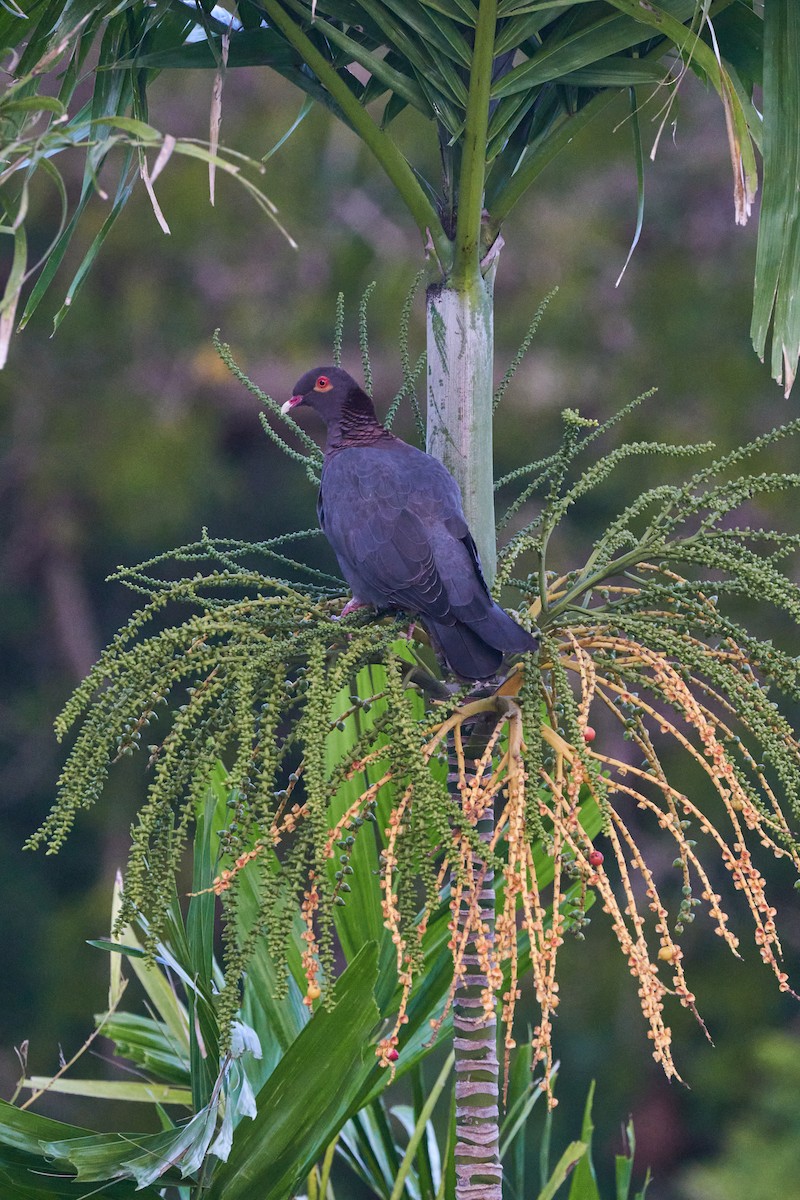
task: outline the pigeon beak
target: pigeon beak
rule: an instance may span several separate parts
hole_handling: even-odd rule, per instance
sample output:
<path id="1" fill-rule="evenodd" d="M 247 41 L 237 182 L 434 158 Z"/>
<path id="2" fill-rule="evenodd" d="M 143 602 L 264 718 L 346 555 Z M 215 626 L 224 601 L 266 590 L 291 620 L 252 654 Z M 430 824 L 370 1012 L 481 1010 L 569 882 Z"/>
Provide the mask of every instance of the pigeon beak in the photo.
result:
<path id="1" fill-rule="evenodd" d="M 292 409 L 303 403 L 304 397 L 301 395 L 294 395 L 281 406 L 281 413 L 286 416 Z"/>

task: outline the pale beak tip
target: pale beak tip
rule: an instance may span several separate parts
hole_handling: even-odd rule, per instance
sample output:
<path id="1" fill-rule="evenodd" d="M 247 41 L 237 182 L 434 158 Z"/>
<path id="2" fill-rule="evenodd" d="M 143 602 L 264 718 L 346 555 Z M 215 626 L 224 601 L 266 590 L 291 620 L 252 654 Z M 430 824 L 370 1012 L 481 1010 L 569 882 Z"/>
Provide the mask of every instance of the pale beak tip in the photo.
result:
<path id="1" fill-rule="evenodd" d="M 281 406 L 281 413 L 286 416 L 293 408 L 302 403 L 303 397 L 298 395 L 294 395 Z"/>

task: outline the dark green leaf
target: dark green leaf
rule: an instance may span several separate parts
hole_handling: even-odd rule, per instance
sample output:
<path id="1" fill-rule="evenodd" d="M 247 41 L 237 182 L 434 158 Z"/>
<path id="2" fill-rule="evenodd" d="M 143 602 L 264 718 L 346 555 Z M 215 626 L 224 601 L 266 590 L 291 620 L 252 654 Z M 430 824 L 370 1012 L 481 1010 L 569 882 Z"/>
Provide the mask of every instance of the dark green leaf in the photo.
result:
<path id="1" fill-rule="evenodd" d="M 764 178 L 756 261 L 754 302 L 751 333 L 755 350 L 763 360 L 770 329 L 772 325 L 771 372 L 776 381 L 782 382 L 787 396 L 793 384 L 800 354 L 800 231 L 800 139 L 796 136 L 800 123 L 800 84 L 797 73 L 797 63 L 800 59 L 800 9 L 794 0 L 772 0 L 765 6 L 764 29 L 764 119 L 763 140 Z"/>
<path id="2" fill-rule="evenodd" d="M 273 29 L 247 29 L 231 32 L 229 47 L 228 69 L 263 65 L 287 68 L 298 65 L 299 59 L 292 47 Z M 212 38 L 211 41 L 197 41 L 142 55 L 123 64 L 132 67 L 154 69 L 218 69 L 217 54 L 221 52 L 221 38 Z"/>
<path id="3" fill-rule="evenodd" d="M 635 1139 L 632 1121 L 628 1121 L 624 1131 L 625 1145 L 625 1153 L 615 1156 L 615 1166 L 616 1200 L 629 1200 L 635 1153 Z"/>
<path id="4" fill-rule="evenodd" d="M 78 1200 L 88 1200 L 91 1196 L 103 1200 L 157 1200 L 159 1193 L 150 1188 L 135 1191 L 133 1182 L 124 1181 L 108 1184 L 99 1188 L 95 1184 L 76 1184 L 75 1175 L 64 1159 L 45 1158 L 41 1143 L 69 1139 L 104 1139 L 107 1135 L 92 1135 L 88 1131 L 46 1118 L 29 1110 L 21 1110 L 0 1100 L 0 1193 L 9 1200 L 44 1200 L 55 1196 L 74 1197 Z"/>
<path id="5" fill-rule="evenodd" d="M 764 21 L 747 4 L 736 1 L 714 18 L 714 28 L 721 55 L 735 70 L 749 90 L 754 86 L 761 86 L 763 77 Z"/>
<path id="6" fill-rule="evenodd" d="M 555 33 L 545 40 L 532 56 L 496 82 L 492 89 L 493 98 L 509 95 L 533 85 L 553 80 L 561 80 L 570 73 L 598 63 L 609 56 L 651 40 L 657 36 L 649 26 L 624 14 L 609 12 L 607 8 L 598 16 L 593 6 L 587 12 L 587 17 L 572 22 L 563 27 L 559 24 Z M 680 21 L 691 19 L 695 10 L 694 0 L 664 0 L 660 7 L 671 16 Z"/>
<path id="7" fill-rule="evenodd" d="M 382 1102 L 378 1099 L 359 1109 L 343 1128 L 338 1146 L 339 1152 L 352 1169 L 380 1200 L 389 1200 L 398 1165 L 396 1148 Z"/>
<path id="8" fill-rule="evenodd" d="M 560 83 L 583 87 L 622 87 L 643 84 L 657 85 L 663 83 L 666 69 L 656 62 L 619 55 L 612 55 L 593 65 L 566 74 L 560 79 Z"/>
<path id="9" fill-rule="evenodd" d="M 256 1091 L 261 1087 L 308 1022 L 309 1010 L 303 1003 L 303 993 L 298 981 L 305 983 L 300 957 L 304 927 L 300 916 L 296 913 L 292 928 L 293 935 L 288 952 L 289 977 L 285 995 L 279 995 L 278 974 L 264 934 L 259 937 L 248 965 L 244 984 L 242 1013 L 259 1038 L 263 1058 L 247 1068 Z M 240 876 L 236 916 L 238 937 L 242 942 L 257 922 L 260 907 L 258 874 L 255 865 Z M 272 860 L 277 871 L 277 863 L 273 856 Z"/>
<path id="10" fill-rule="evenodd" d="M 421 0 L 426 7 L 430 8 L 471 29 L 475 28 L 478 16 L 477 5 L 470 0 Z"/>
<path id="11" fill-rule="evenodd" d="M 137 947 L 129 946 L 103 939 L 95 940 L 87 939 L 87 944 L 96 948 L 112 953 L 122 954 L 128 957 L 137 957 L 142 959 L 146 957 L 146 952 L 142 949 Z"/>
<path id="12" fill-rule="evenodd" d="M 553 122 L 553 128 L 527 151 L 520 165 L 512 164 L 511 172 L 506 171 L 496 180 L 490 180 L 491 191 L 486 197 L 493 222 L 502 222 L 514 206 L 549 163 L 597 116 L 615 100 L 617 93 L 609 88 L 595 95 L 573 116 L 564 116 L 557 122 Z"/>
<path id="13" fill-rule="evenodd" d="M 430 115 L 430 110 L 420 89 L 409 75 L 392 67 L 384 58 L 367 50 L 355 40 L 349 37 L 330 23 L 318 16 L 316 25 L 328 38 L 334 44 L 344 51 L 348 59 L 357 63 L 366 69 L 373 77 L 426 115 Z"/>
<path id="14" fill-rule="evenodd" d="M 399 20 L 417 35 L 422 43 L 444 54 L 452 63 L 467 67 L 471 64 L 471 49 L 458 27 L 442 13 L 427 9 L 418 4 L 409 4 L 404 0 L 375 0 L 386 8 L 391 10 Z"/>
<path id="15" fill-rule="evenodd" d="M 316 78 L 305 66 L 301 58 L 287 42 L 273 29 L 248 29 L 231 34 L 228 67 L 263 65 L 269 66 L 321 104 L 335 113 L 340 119 L 344 119 L 339 107 Z M 208 43 L 191 43 L 140 56 L 135 65 L 163 70 L 167 68 L 186 69 L 216 69 L 216 59 Z M 356 88 L 357 83 L 348 71 L 341 74 L 350 87 Z"/>
<path id="16" fill-rule="evenodd" d="M 209 782 L 203 804 L 198 814 L 194 841 L 192 894 L 186 918 L 186 932 L 189 955 L 189 970 L 202 992 L 206 993 L 206 1003 L 196 991 L 188 992 L 192 1091 L 196 1113 L 208 1104 L 216 1081 L 219 1057 L 219 1031 L 215 1015 L 209 1002 L 213 977 L 214 947 L 215 893 L 210 889 L 217 873 L 219 854 L 219 831 L 226 824 L 228 789 L 226 773 L 222 765 L 218 764 Z"/>
<path id="17" fill-rule="evenodd" d="M 258 1095 L 258 1114 L 255 1120 L 240 1127 L 227 1163 L 215 1175 L 207 1200 L 284 1200 L 337 1134 L 375 1061 L 374 1049 L 379 1017 L 372 994 L 377 974 L 377 950 L 372 944 L 365 947 L 337 982 L 331 1008 L 320 1008 L 284 1056 Z"/>
<path id="18" fill-rule="evenodd" d="M 135 182 L 135 176 L 130 178 L 118 195 L 111 212 L 104 222 L 91 244 L 76 272 L 68 291 L 64 303 L 54 318 L 54 332 L 58 328 L 68 312 L 105 240 L 125 205 L 133 189 Z M 75 227 L 74 217 L 54 255 L 60 250 L 62 257 L 66 250 Z M 33 301 L 35 295 L 37 305 L 43 293 L 44 288 L 37 293 L 35 289 L 23 316 L 23 322 L 27 321 L 34 308 Z M 43 272 L 43 279 L 46 274 L 45 288 L 52 279 L 52 273 Z M 54 259 L 57 268 L 60 257 Z"/>
<path id="19" fill-rule="evenodd" d="M 551 1200 L 567 1178 L 572 1170 L 579 1164 L 587 1149 L 585 1143 L 576 1140 L 568 1146 L 559 1160 L 550 1178 L 540 1192 L 538 1200 Z"/>
<path id="20" fill-rule="evenodd" d="M 182 1046 L 176 1044 L 174 1037 L 166 1024 L 149 1017 L 131 1013 L 114 1013 L 103 1020 L 103 1035 L 113 1041 L 118 1055 L 135 1063 L 155 1078 L 187 1086 L 190 1082 L 189 1060 Z"/>
<path id="21" fill-rule="evenodd" d="M 578 1163 L 573 1173 L 569 1196 L 569 1200 L 601 1200 L 598 1188 L 592 1157 L 592 1141 L 594 1129 L 592 1117 L 592 1108 L 596 1082 L 592 1081 L 586 1098 L 581 1133 L 581 1141 L 586 1144 L 587 1149 L 585 1154 Z"/>
<path id="22" fill-rule="evenodd" d="M 531 12 L 523 12 L 505 19 L 496 39 L 496 51 L 498 55 L 510 50 L 516 50 L 538 34 L 540 30 L 553 21 L 558 12 L 552 6 Z"/>

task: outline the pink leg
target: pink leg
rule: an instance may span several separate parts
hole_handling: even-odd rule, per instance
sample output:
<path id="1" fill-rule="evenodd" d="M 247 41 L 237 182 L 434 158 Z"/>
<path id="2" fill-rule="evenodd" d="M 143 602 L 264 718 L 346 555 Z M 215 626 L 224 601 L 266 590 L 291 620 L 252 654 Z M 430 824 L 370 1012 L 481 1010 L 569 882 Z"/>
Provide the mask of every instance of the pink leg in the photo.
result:
<path id="1" fill-rule="evenodd" d="M 360 609 L 372 607 L 366 602 L 364 602 L 353 596 L 345 605 L 341 611 L 340 618 Z"/>

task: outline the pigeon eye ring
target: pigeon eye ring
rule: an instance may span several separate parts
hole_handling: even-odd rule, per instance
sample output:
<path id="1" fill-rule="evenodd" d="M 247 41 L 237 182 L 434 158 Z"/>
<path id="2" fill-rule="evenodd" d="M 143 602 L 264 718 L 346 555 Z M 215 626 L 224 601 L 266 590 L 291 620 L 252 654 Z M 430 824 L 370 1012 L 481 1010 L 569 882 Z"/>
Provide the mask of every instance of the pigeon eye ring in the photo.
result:
<path id="1" fill-rule="evenodd" d="M 321 375 L 317 380 L 314 386 L 314 391 L 328 391 L 333 390 L 333 386 L 327 376 Z"/>

